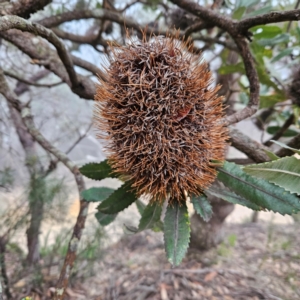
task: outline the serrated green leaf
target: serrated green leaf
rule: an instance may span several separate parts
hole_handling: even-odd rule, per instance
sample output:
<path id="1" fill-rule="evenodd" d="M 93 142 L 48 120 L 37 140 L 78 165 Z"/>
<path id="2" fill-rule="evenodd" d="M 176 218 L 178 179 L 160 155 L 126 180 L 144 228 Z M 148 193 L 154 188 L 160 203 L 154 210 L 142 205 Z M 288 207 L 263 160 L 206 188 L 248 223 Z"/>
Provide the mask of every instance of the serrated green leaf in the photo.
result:
<path id="1" fill-rule="evenodd" d="M 265 179 L 279 186 L 292 193 L 300 194 L 300 160 L 299 160 L 293 156 L 289 157 L 285 157 L 275 161 L 259 164 L 253 165 L 249 165 L 243 168 L 244 171 L 250 175 Z"/>
<path id="2" fill-rule="evenodd" d="M 191 201 L 196 212 L 202 217 L 205 222 L 208 222 L 210 219 L 212 215 L 213 211 L 212 212 L 212 207 L 205 194 L 198 196 L 193 196 L 191 197 Z"/>
<path id="3" fill-rule="evenodd" d="M 274 153 L 268 150 L 264 149 L 263 149 L 266 154 L 267 154 L 270 159 L 271 160 L 273 161 L 279 159 L 281 158 Z"/>
<path id="4" fill-rule="evenodd" d="M 274 143 L 277 144 L 282 147 L 290 150 L 294 152 L 295 153 L 300 154 L 300 150 L 290 147 L 287 145 L 283 143 L 273 140 L 270 140 Z"/>
<path id="5" fill-rule="evenodd" d="M 94 187 L 87 190 L 85 190 L 81 192 L 81 196 L 88 202 L 100 202 L 108 198 L 115 190 L 110 188 L 104 187 Z"/>
<path id="6" fill-rule="evenodd" d="M 97 212 L 95 215 L 95 216 L 97 220 L 100 224 L 100 225 L 105 226 L 109 225 L 110 223 L 114 221 L 117 215 L 117 214 L 110 215 L 101 213 L 102 212 Z"/>
<path id="7" fill-rule="evenodd" d="M 234 12 L 232 16 L 232 19 L 239 20 L 241 19 L 245 12 L 246 11 L 246 7 L 242 6 L 238 8 L 234 11 Z"/>
<path id="8" fill-rule="evenodd" d="M 247 200 L 242 197 L 237 195 L 233 192 L 226 189 L 227 188 L 218 189 L 212 186 L 207 190 L 206 189 L 206 193 L 222 199 L 231 203 L 235 204 L 239 204 L 241 205 L 257 211 L 262 210 L 260 209 L 262 208 L 257 205 L 248 200 Z"/>
<path id="9" fill-rule="evenodd" d="M 254 35 L 253 35 L 255 39 L 270 39 L 274 38 L 278 35 L 282 33 L 282 29 L 278 26 L 274 25 L 260 25 L 258 26 L 253 27 L 250 29 L 252 33 L 253 32 Z M 255 32 L 259 31 L 258 32 L 258 33 Z"/>
<path id="10" fill-rule="evenodd" d="M 185 202 L 180 205 L 176 200 L 173 205 L 169 204 L 167 208 L 165 217 L 164 222 L 164 234 L 165 248 L 168 260 L 172 265 L 176 266 L 180 264 L 185 255 L 188 248 L 190 237 L 190 224 L 187 207 Z"/>
<path id="11" fill-rule="evenodd" d="M 106 214 L 115 214 L 125 209 L 129 206 L 135 201 L 136 201 L 136 196 L 134 192 L 132 192 L 132 187 L 128 184 L 126 183 L 116 190 L 105 200 L 97 207 L 98 211 L 99 211 Z"/>
<path id="12" fill-rule="evenodd" d="M 271 60 L 271 63 L 273 63 L 281 59 L 281 58 L 289 55 L 292 54 L 292 53 L 294 49 L 295 48 L 288 48 L 283 50 Z"/>
<path id="13" fill-rule="evenodd" d="M 136 203 L 137 208 L 141 216 L 142 216 L 144 211 L 146 207 L 146 205 L 139 199 L 137 199 L 135 203 Z"/>
<path id="14" fill-rule="evenodd" d="M 90 163 L 83 166 L 79 169 L 82 175 L 95 180 L 102 180 L 109 177 L 112 178 L 116 178 L 116 176 L 117 175 L 113 174 L 111 167 L 107 162 L 107 160 L 106 160 L 99 163 Z"/>
<path id="15" fill-rule="evenodd" d="M 243 63 L 239 62 L 241 63 L 239 63 L 235 65 L 226 65 L 219 68 L 218 73 L 222 75 L 235 73 L 237 72 L 241 73 L 245 73 L 245 71 Z"/>
<path id="16" fill-rule="evenodd" d="M 249 175 L 242 170 L 239 166 L 233 163 L 225 162 L 223 168 L 219 168 L 218 179 L 223 182 L 225 186 L 237 194 L 246 199 L 263 208 L 282 214 L 288 214 L 290 215 L 300 210 L 300 201 L 298 197 L 271 183 L 263 179 L 259 179 Z"/>
<path id="17" fill-rule="evenodd" d="M 139 227 L 138 226 L 139 231 L 142 231 L 147 229 L 151 229 L 154 225 L 154 224 L 160 220 L 160 218 L 162 210 L 162 206 L 157 202 L 153 202 L 155 203 L 149 203 L 146 207 L 140 220 Z"/>

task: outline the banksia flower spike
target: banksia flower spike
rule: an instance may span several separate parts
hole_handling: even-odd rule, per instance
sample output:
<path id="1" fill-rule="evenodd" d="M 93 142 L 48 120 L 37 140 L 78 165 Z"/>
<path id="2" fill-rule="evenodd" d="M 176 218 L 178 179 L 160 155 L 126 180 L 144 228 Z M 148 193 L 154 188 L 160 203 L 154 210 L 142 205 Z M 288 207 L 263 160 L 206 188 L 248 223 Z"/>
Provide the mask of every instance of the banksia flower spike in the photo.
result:
<path id="1" fill-rule="evenodd" d="M 201 57 L 190 54 L 187 50 L 187 44 L 176 39 L 158 36 L 150 39 L 131 43 L 123 47 L 114 48 L 110 65 L 107 70 L 108 78 L 107 82 L 100 82 L 96 93 L 95 125 L 100 130 L 99 137 L 107 140 L 106 148 L 112 168 L 124 180 L 129 180 L 139 196 L 146 193 L 151 195 L 153 201 L 162 201 L 168 197 L 173 201 L 184 201 L 187 195 L 198 195 L 214 181 L 217 173 L 213 161 L 223 161 L 224 157 L 227 135 L 227 129 L 219 122 L 223 115 L 222 98 L 217 95 L 218 87 L 212 87 L 212 76 L 206 64 L 202 62 Z"/>

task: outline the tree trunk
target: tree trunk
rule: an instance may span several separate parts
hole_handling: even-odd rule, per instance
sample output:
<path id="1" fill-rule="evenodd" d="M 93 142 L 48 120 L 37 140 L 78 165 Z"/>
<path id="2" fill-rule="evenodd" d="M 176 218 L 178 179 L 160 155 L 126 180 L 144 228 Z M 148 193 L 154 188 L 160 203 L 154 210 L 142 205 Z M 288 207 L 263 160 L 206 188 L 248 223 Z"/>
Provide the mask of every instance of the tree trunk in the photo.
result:
<path id="1" fill-rule="evenodd" d="M 195 213 L 191 218 L 191 239 L 190 248 L 196 248 L 200 250 L 207 250 L 219 244 L 223 239 L 223 223 L 228 215 L 234 210 L 234 205 L 230 203 L 216 197 L 208 197 L 211 202 L 213 209 L 213 213 L 212 217 L 209 222 L 205 222 L 199 215 Z"/>

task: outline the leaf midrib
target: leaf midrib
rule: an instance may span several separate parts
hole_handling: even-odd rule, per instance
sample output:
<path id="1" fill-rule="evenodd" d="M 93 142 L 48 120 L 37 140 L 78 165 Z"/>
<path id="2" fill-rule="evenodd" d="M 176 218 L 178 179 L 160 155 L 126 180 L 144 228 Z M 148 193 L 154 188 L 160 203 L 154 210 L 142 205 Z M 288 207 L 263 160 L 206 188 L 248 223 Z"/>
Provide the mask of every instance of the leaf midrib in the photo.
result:
<path id="1" fill-rule="evenodd" d="M 277 172 L 287 174 L 293 175 L 299 177 L 300 177 L 300 173 L 297 173 L 285 170 L 280 169 L 266 168 L 244 168 L 244 170 L 251 171 L 251 170 L 256 171 L 256 170 L 260 171 Z"/>
<path id="2" fill-rule="evenodd" d="M 218 169 L 220 170 L 218 171 L 226 174 L 236 179 L 236 180 L 241 182 L 247 185 L 249 185 L 255 189 L 256 189 L 262 192 L 263 193 L 268 195 L 272 197 L 277 199 L 282 202 L 289 205 L 297 210 L 299 209 L 293 205 L 285 201 L 281 198 L 277 197 L 277 195 L 272 194 L 265 190 L 260 188 L 261 187 L 255 186 L 255 185 L 240 178 L 222 169 Z"/>

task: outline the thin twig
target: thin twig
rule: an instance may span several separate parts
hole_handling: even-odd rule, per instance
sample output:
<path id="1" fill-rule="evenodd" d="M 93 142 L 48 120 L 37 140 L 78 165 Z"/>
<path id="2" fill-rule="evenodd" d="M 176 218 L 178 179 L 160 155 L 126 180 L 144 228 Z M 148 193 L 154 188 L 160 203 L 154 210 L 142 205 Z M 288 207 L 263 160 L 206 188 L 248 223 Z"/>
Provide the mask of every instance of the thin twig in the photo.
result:
<path id="1" fill-rule="evenodd" d="M 53 155 L 69 169 L 73 173 L 79 194 L 85 189 L 85 184 L 82 176 L 78 168 L 66 155 L 56 148 L 47 140 L 44 137 L 36 128 L 33 121 L 33 118 L 28 107 L 23 107 L 21 101 L 18 99 L 16 94 L 10 90 L 2 70 L 0 70 L 0 92 L 14 107 L 21 115 L 24 123 L 28 131 L 32 136 L 45 150 Z M 76 253 L 84 227 L 88 211 L 88 204 L 80 195 L 80 209 L 70 242 L 69 243 L 68 250 L 60 275 L 56 288 L 54 299 L 57 300 L 62 300 L 64 298 L 69 281 L 69 276 L 74 264 L 76 257 Z"/>
<path id="2" fill-rule="evenodd" d="M 73 63 L 69 53 L 66 49 L 62 41 L 54 34 L 52 30 L 50 30 L 39 24 L 30 22 L 19 17 L 9 15 L 11 16 L 4 16 L 0 18 L 0 31 L 6 31 L 10 29 L 20 29 L 18 30 L 29 32 L 42 37 L 49 41 L 55 47 L 60 58 L 64 65 L 69 76 L 70 81 L 73 89 L 75 89 L 78 87 L 79 83 L 76 73 L 74 69 Z"/>
<path id="3" fill-rule="evenodd" d="M 62 81 L 56 83 L 50 84 L 41 84 L 28 80 L 24 79 L 24 78 L 17 75 L 9 71 L 5 70 L 3 71 L 4 75 L 8 76 L 26 84 L 29 85 L 37 87 L 50 88 L 57 86 L 63 83 Z"/>
<path id="4" fill-rule="evenodd" d="M 294 122 L 295 116 L 294 114 L 291 114 L 289 118 L 287 119 L 283 125 L 276 133 L 276 134 L 264 143 L 264 145 L 269 146 L 270 146 L 274 143 L 270 140 L 278 140 Z"/>

